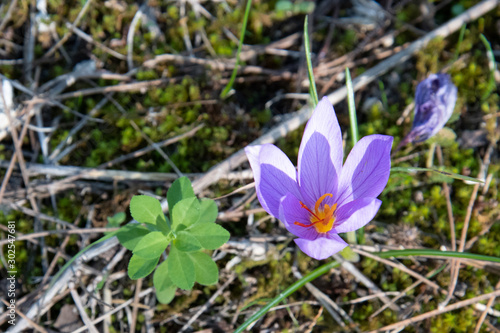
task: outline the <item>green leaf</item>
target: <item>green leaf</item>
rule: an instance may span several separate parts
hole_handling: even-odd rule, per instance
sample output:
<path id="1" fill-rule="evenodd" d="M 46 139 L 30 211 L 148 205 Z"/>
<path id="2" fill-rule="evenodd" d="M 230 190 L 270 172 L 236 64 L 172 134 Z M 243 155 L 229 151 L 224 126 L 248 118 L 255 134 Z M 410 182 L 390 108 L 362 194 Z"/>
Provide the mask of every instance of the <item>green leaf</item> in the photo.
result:
<path id="1" fill-rule="evenodd" d="M 185 290 L 189 290 L 193 287 L 195 279 L 195 274 L 194 267 L 193 263 L 188 255 L 184 252 L 179 251 L 176 247 L 171 247 L 169 255 L 167 259 L 168 270 L 170 273 L 169 275 L 173 283 L 178 287 Z"/>
<path id="2" fill-rule="evenodd" d="M 201 245 L 197 239 L 189 232 L 185 231 L 181 231 L 177 233 L 177 237 L 176 238 L 173 242 L 174 246 L 179 250 L 185 252 L 191 252 L 196 251 L 201 249 Z"/>
<path id="3" fill-rule="evenodd" d="M 145 227 L 151 232 L 157 231 L 161 231 L 159 227 L 156 225 L 151 224 L 147 223 L 146 225 L 145 223 Z"/>
<path id="4" fill-rule="evenodd" d="M 150 224 L 157 225 L 159 220 L 164 220 L 165 218 L 161 207 L 161 203 L 155 198 L 149 196 L 143 195 L 139 195 L 133 197 L 130 203 L 130 211 L 133 218 L 137 221 L 141 223 L 146 223 Z"/>
<path id="5" fill-rule="evenodd" d="M 294 7 L 294 11 L 298 12 L 300 14 L 312 14 L 315 8 L 315 3 L 310 1 L 307 1 L 303 2 L 298 2 Z"/>
<path id="6" fill-rule="evenodd" d="M 164 235 L 168 235 L 171 231 L 170 223 L 167 217 L 163 213 L 162 216 L 157 216 L 157 222 L 156 224 L 158 228 L 158 230 L 164 233 Z"/>
<path id="7" fill-rule="evenodd" d="M 162 290 L 156 290 L 156 296 L 158 301 L 163 304 L 168 304 L 172 301 L 175 296 L 175 293 L 177 289 L 177 288 L 172 282 L 172 284 L 169 288 Z"/>
<path id="8" fill-rule="evenodd" d="M 119 227 L 121 223 L 125 222 L 126 216 L 125 212 L 119 212 L 114 215 L 115 216 L 109 217 L 107 217 L 108 224 L 105 226 L 109 228 L 114 227 Z"/>
<path id="9" fill-rule="evenodd" d="M 135 280 L 146 276 L 150 274 L 154 269 L 159 261 L 159 257 L 152 259 L 146 259 L 141 257 L 134 254 L 131 258 L 128 267 L 128 275 L 130 279 Z"/>
<path id="10" fill-rule="evenodd" d="M 131 223 L 124 226 L 119 229 L 116 235 L 120 243 L 126 248 L 131 251 L 133 251 L 138 242 L 145 236 L 150 232 L 147 228 L 139 224 L 135 223 Z"/>
<path id="11" fill-rule="evenodd" d="M 176 204 L 180 201 L 184 199 L 190 198 L 195 196 L 190 180 L 186 177 L 181 177 L 174 181 L 174 182 L 169 189 L 167 193 L 167 199 L 168 205 L 170 212 L 172 212 Z"/>
<path id="12" fill-rule="evenodd" d="M 275 7 L 275 11 L 279 12 L 280 11 L 291 11 L 293 8 L 293 3 L 290 1 L 284 0 L 280 0 L 276 3 Z"/>
<path id="13" fill-rule="evenodd" d="M 164 290 L 168 288 L 173 285 L 173 283 L 169 277 L 168 263 L 167 261 L 163 261 L 156 269 L 153 277 L 153 281 L 154 287 L 158 290 Z"/>
<path id="14" fill-rule="evenodd" d="M 156 290 L 156 297 L 160 303 L 167 304 L 171 302 L 175 295 L 175 292 L 177 288 L 173 283 L 168 274 L 168 266 L 167 261 L 163 261 L 157 268 L 153 276 L 153 283 Z"/>
<path id="15" fill-rule="evenodd" d="M 218 214 L 218 210 L 217 205 L 214 200 L 208 199 L 204 199 L 200 200 L 200 215 L 199 219 L 197 223 L 211 223 L 216 221 Z"/>
<path id="16" fill-rule="evenodd" d="M 109 272 L 105 274 L 96 286 L 95 290 L 97 291 L 101 290 L 104 286 L 104 285 L 106 282 L 109 276 Z"/>
<path id="17" fill-rule="evenodd" d="M 405 172 L 409 173 L 416 172 L 420 172 L 424 171 L 425 172 L 429 171 L 438 173 L 445 176 L 452 178 L 475 183 L 485 183 L 482 180 L 470 177 L 441 170 L 431 168 L 411 167 L 392 167 L 390 172 Z"/>
<path id="18" fill-rule="evenodd" d="M 212 250 L 218 248 L 229 240 L 230 235 L 228 231 L 221 226 L 217 224 L 213 223 L 202 223 L 204 224 L 199 224 L 187 230 L 193 236 L 197 239 L 203 248 Z"/>
<path id="19" fill-rule="evenodd" d="M 194 265 L 195 273 L 195 281 L 203 285 L 212 285 L 217 283 L 219 273 L 218 268 L 216 264 L 209 255 L 199 251 L 197 252 L 192 252 L 187 254 L 191 259 Z"/>
<path id="20" fill-rule="evenodd" d="M 161 232 L 155 231 L 147 234 L 138 242 L 133 251 L 134 255 L 136 255 L 146 259 L 151 259 L 159 257 L 165 250 L 169 243 L 169 239 Z"/>
<path id="21" fill-rule="evenodd" d="M 342 257 L 346 260 L 353 262 L 359 262 L 361 257 L 348 246 L 343 249 L 343 250 L 339 252 Z"/>
<path id="22" fill-rule="evenodd" d="M 174 207 L 172 211 L 172 224 L 173 228 L 177 230 L 178 226 L 182 224 L 186 227 L 188 227 L 196 223 L 200 216 L 200 203 L 196 197 L 191 197 L 193 198 L 184 199 L 178 202 Z"/>

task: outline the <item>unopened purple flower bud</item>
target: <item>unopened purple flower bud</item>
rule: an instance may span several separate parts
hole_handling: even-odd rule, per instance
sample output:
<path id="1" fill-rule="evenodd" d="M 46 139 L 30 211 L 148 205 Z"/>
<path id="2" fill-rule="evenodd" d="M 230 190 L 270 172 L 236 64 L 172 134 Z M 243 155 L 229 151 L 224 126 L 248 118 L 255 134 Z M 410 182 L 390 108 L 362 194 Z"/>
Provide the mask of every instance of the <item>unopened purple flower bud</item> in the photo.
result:
<path id="1" fill-rule="evenodd" d="M 437 134 L 444 126 L 451 116 L 454 109 L 457 97 L 457 87 L 452 83 L 449 74 L 431 74 L 428 78 L 419 83 L 416 90 L 415 105 L 415 112 L 413 124 L 411 131 L 402 141 L 399 146 L 400 147 L 411 142 L 422 142 Z"/>

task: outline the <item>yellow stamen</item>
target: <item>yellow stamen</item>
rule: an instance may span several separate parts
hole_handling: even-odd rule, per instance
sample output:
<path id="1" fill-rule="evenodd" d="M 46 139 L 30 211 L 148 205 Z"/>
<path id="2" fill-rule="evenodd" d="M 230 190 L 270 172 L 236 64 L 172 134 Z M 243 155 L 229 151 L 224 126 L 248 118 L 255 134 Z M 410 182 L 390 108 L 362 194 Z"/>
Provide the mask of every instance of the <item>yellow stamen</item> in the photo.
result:
<path id="1" fill-rule="evenodd" d="M 325 194 L 318 199 L 315 205 L 315 211 L 318 211 L 319 207 L 322 202 L 327 196 L 332 197 L 333 195 L 329 193 L 327 193 Z"/>
<path id="2" fill-rule="evenodd" d="M 301 207 L 307 210 L 311 215 L 310 219 L 311 223 L 309 224 L 305 224 L 297 222 L 294 222 L 294 224 L 304 227 L 309 227 L 314 226 L 318 233 L 325 233 L 331 230 L 333 227 L 335 219 L 334 214 L 337 207 L 336 203 L 331 206 L 331 207 L 326 203 L 321 210 L 320 206 L 326 197 L 333 197 L 333 195 L 329 193 L 326 193 L 317 200 L 315 204 L 314 211 L 310 210 L 306 205 L 300 202 Z"/>

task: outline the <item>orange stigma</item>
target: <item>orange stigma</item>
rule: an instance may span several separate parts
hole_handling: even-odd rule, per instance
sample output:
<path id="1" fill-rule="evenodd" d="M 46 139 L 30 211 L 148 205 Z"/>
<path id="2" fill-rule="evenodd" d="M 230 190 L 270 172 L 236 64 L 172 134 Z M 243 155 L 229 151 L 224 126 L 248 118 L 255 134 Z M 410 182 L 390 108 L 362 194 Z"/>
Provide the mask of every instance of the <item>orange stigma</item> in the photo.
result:
<path id="1" fill-rule="evenodd" d="M 310 219 L 311 223 L 309 224 L 305 224 L 298 222 L 294 222 L 294 224 L 304 227 L 309 227 L 314 226 L 318 233 L 325 233 L 331 230 L 333 227 L 335 219 L 334 214 L 338 204 L 334 204 L 330 207 L 327 203 L 320 210 L 320 205 L 326 197 L 333 197 L 333 195 L 329 193 L 326 193 L 317 200 L 314 208 L 314 212 L 309 209 L 306 205 L 300 202 L 301 207 L 307 210 L 311 215 Z"/>

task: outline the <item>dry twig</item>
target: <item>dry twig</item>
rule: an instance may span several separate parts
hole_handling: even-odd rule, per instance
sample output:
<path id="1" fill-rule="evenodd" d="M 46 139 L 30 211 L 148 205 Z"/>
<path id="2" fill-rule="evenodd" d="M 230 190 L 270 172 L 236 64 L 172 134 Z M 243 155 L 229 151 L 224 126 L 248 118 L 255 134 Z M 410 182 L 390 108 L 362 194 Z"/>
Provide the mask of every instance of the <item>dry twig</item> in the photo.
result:
<path id="1" fill-rule="evenodd" d="M 383 332 L 395 329 L 403 328 L 411 324 L 419 322 L 428 318 L 431 318 L 444 313 L 462 308 L 463 307 L 471 305 L 490 298 L 492 297 L 496 297 L 500 295 L 500 290 L 496 290 L 490 293 L 485 294 L 469 299 L 452 304 L 441 309 L 437 309 L 414 317 L 406 320 L 401 321 L 397 323 L 391 324 L 376 330 L 370 331 L 370 333 Z"/>
<path id="2" fill-rule="evenodd" d="M 380 295 L 379 298 L 382 302 L 386 304 L 394 311 L 400 311 L 400 307 L 396 304 L 391 301 L 374 282 L 369 279 L 363 274 L 350 262 L 345 260 L 339 255 L 335 254 L 333 257 L 341 264 L 342 268 L 346 269 L 350 273 L 360 282 L 368 288 L 372 292 Z"/>
<path id="3" fill-rule="evenodd" d="M 182 332 L 186 330 L 195 322 L 197 318 L 207 310 L 222 293 L 234 280 L 237 276 L 237 275 L 233 273 L 229 277 L 225 283 L 220 287 L 200 309 L 196 312 L 180 330 L 179 332 Z"/>

